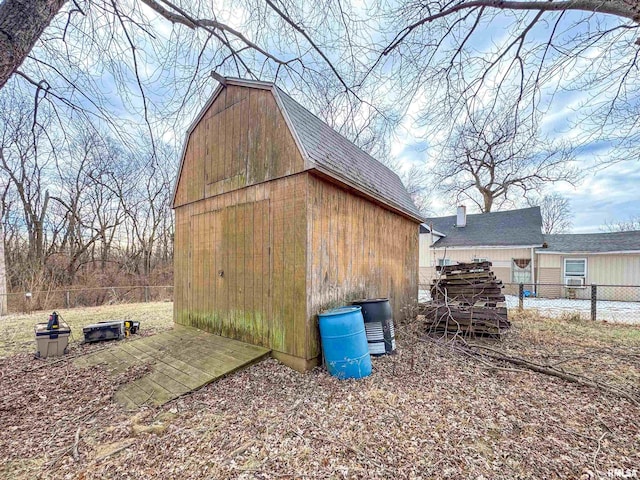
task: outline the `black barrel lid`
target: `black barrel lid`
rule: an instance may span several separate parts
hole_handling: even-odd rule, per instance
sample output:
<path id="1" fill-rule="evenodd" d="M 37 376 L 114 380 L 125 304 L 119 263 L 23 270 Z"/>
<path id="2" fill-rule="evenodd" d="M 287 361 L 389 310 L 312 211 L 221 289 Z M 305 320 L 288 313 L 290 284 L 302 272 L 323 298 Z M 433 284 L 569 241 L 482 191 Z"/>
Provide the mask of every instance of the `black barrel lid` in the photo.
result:
<path id="1" fill-rule="evenodd" d="M 357 305 L 359 305 L 367 303 L 374 303 L 387 302 L 390 300 L 387 298 L 376 298 L 372 299 L 366 299 L 356 300 L 352 302 L 352 304 Z"/>

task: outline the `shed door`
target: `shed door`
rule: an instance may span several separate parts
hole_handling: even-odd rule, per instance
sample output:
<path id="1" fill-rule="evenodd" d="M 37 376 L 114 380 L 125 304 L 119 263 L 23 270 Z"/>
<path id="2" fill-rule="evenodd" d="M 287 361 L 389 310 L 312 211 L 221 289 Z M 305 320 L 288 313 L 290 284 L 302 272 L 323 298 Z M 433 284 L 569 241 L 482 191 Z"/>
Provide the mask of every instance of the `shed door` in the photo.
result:
<path id="1" fill-rule="evenodd" d="M 258 345 L 268 345 L 269 323 L 268 317 L 270 268 L 269 228 L 269 201 L 250 202 L 191 216 L 191 235 L 190 310 L 197 321 L 191 323 L 216 334 Z"/>

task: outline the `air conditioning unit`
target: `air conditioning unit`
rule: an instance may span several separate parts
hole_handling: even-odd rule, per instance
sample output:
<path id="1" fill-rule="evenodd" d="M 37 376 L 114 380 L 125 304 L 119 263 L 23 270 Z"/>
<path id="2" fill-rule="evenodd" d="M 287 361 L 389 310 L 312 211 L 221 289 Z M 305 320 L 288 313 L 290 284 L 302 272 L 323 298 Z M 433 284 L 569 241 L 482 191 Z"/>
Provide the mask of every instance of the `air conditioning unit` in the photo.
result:
<path id="1" fill-rule="evenodd" d="M 568 288 L 583 288 L 585 279 L 582 277 L 565 277 L 565 286 Z"/>

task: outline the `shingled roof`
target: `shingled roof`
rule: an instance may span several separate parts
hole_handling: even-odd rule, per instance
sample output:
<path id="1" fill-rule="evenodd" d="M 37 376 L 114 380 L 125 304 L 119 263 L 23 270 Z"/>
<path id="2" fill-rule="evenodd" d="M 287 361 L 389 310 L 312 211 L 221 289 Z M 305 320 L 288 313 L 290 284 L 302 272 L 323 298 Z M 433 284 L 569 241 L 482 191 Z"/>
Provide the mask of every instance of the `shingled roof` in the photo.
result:
<path id="1" fill-rule="evenodd" d="M 307 157 L 315 166 L 340 180 L 350 181 L 358 189 L 378 197 L 420 221 L 422 216 L 415 206 L 409 194 L 397 174 L 358 147 L 302 106 L 280 88 L 276 87 L 275 90 L 290 121 L 290 126 L 295 132 Z"/>
<path id="2" fill-rule="evenodd" d="M 611 252 L 640 251 L 640 231 L 630 231 L 628 232 L 596 233 L 590 234 L 558 234 L 544 235 L 544 241 L 547 245 L 547 248 L 541 248 L 537 249 L 538 253 L 604 253 Z"/>
<path id="3" fill-rule="evenodd" d="M 433 226 L 434 233 L 439 232 L 446 235 L 435 242 L 434 247 L 440 248 L 449 247 L 506 246 L 541 246 L 543 242 L 541 213 L 539 206 L 516 210 L 467 215 L 466 226 L 462 227 L 456 227 L 456 215 L 444 217 L 429 218 L 424 222 L 427 227 Z"/>
<path id="4" fill-rule="evenodd" d="M 417 222 L 423 221 L 423 217 L 416 207 L 398 175 L 334 130 L 274 84 L 269 82 L 231 78 L 224 78 L 209 100 L 188 129 L 183 149 L 180 172 L 183 166 L 189 136 L 202 119 L 221 91 L 228 85 L 270 90 L 277 102 L 305 161 L 305 169 L 319 172 L 393 209 L 406 215 Z"/>

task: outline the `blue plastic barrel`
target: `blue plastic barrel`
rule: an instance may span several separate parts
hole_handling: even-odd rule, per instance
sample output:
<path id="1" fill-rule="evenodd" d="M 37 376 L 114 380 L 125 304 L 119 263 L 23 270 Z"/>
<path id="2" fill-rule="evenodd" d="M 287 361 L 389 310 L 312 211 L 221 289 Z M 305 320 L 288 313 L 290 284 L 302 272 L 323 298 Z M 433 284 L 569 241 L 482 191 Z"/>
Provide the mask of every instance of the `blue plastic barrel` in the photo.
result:
<path id="1" fill-rule="evenodd" d="M 365 328 L 360 306 L 346 306 L 326 311 L 318 315 L 322 347 L 326 365 L 330 374 L 341 379 L 366 377 L 371 374 L 372 368 Z"/>

